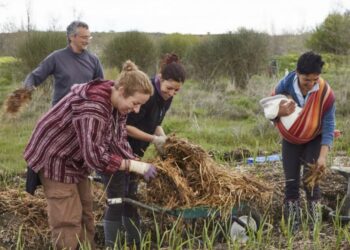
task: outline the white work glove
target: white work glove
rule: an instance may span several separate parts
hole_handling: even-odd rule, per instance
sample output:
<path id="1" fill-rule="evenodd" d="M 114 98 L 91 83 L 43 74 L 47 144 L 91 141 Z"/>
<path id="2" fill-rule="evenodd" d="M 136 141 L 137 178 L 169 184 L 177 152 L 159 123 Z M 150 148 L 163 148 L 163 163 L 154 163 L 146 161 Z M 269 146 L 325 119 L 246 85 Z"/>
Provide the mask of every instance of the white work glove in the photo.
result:
<path id="1" fill-rule="evenodd" d="M 137 173 L 143 175 L 144 179 L 148 182 L 150 178 L 155 178 L 157 173 L 156 167 L 151 164 L 139 161 L 131 160 L 130 159 L 129 171 Z"/>
<path id="2" fill-rule="evenodd" d="M 154 137 L 152 141 L 152 142 L 155 146 L 157 150 L 160 154 L 164 154 L 164 145 L 167 139 L 167 136 L 160 136 L 154 135 Z"/>

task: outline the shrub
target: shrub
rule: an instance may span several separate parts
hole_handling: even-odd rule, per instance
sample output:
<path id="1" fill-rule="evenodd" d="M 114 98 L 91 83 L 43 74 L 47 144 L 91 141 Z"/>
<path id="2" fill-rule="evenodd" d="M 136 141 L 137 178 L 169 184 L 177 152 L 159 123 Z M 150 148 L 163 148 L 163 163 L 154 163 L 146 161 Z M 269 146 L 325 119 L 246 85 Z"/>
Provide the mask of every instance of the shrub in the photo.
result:
<path id="1" fill-rule="evenodd" d="M 306 44 L 308 48 L 321 52 L 325 52 L 337 54 L 350 54 L 350 11 L 343 14 L 337 13 L 330 14 L 321 25 L 317 27 Z"/>
<path id="2" fill-rule="evenodd" d="M 267 58 L 268 40 L 267 34 L 241 28 L 237 33 L 229 33 L 221 35 L 217 37 L 218 51 L 220 55 L 220 67 L 224 74 L 231 79 L 232 83 L 234 81 L 237 88 L 240 89 L 245 89 L 251 76 L 258 73 L 265 68 Z"/>
<path id="3" fill-rule="evenodd" d="M 268 36 L 264 33 L 259 33 L 252 30 L 241 29 L 236 33 L 230 33 L 206 37 L 191 49 L 189 57 L 197 79 L 204 81 L 206 86 L 215 85 L 219 77 L 225 78 L 229 78 L 234 85 L 239 89 L 245 89 L 251 76 L 260 72 L 265 68 L 267 58 L 268 42 Z"/>
<path id="4" fill-rule="evenodd" d="M 334 70 L 343 65 L 347 63 L 347 56 L 337 55 L 329 53 L 321 53 L 322 59 L 325 63 L 322 72 L 326 73 L 330 70 Z M 283 75 L 285 70 L 292 71 L 296 69 L 296 65 L 300 54 L 296 54 L 292 53 L 290 54 L 283 55 L 277 57 L 277 61 L 280 69 L 279 73 Z"/>
<path id="5" fill-rule="evenodd" d="M 166 35 L 161 38 L 159 42 L 159 50 L 160 56 L 164 55 L 166 53 L 174 53 L 178 55 L 182 60 L 186 60 L 189 48 L 198 42 L 198 38 L 196 36 L 190 35 L 184 35 L 177 33 L 173 33 L 175 34 Z"/>
<path id="6" fill-rule="evenodd" d="M 295 70 L 296 68 L 297 61 L 300 55 L 298 54 L 292 53 L 276 57 L 278 63 L 280 72 L 278 72 L 282 75 L 284 74 L 285 70 L 288 70 L 289 72 Z"/>
<path id="7" fill-rule="evenodd" d="M 114 36 L 107 44 L 103 52 L 103 60 L 108 66 L 112 67 L 116 67 L 121 69 L 122 65 L 126 60 L 130 59 L 139 66 L 139 68 L 149 73 L 155 73 L 156 57 L 156 51 L 154 43 L 150 36 L 145 33 L 143 33 L 136 31 L 131 31 L 129 32 L 121 33 Z"/>
<path id="8" fill-rule="evenodd" d="M 67 45 L 65 32 L 55 32 L 51 31 L 45 32 L 34 31 L 28 33 L 23 42 L 19 44 L 16 55 L 22 62 L 24 66 L 24 70 L 27 72 L 34 69 L 45 57 L 53 51 L 58 49 L 63 48 Z"/>
<path id="9" fill-rule="evenodd" d="M 193 72 L 192 74 L 194 79 L 199 80 L 203 82 L 203 87 L 210 89 L 212 83 L 215 83 L 219 76 L 219 57 L 217 52 L 217 48 L 213 36 L 207 36 L 197 43 L 192 45 L 189 51 L 189 61 L 192 67 Z"/>

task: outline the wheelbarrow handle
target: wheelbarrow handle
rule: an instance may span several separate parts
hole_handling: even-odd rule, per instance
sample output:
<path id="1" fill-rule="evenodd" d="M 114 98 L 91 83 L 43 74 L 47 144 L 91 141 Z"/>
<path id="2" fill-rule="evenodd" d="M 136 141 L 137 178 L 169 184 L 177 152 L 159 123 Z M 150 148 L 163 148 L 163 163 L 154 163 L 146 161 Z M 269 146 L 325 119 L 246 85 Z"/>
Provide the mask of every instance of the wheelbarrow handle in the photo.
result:
<path id="1" fill-rule="evenodd" d="M 161 213 L 166 212 L 164 213 L 168 213 L 172 210 L 170 210 L 153 205 L 147 205 L 141 202 L 128 198 L 110 198 L 112 199 L 107 199 L 107 201 L 109 205 L 126 203 L 129 204 L 149 210 L 153 212 Z"/>

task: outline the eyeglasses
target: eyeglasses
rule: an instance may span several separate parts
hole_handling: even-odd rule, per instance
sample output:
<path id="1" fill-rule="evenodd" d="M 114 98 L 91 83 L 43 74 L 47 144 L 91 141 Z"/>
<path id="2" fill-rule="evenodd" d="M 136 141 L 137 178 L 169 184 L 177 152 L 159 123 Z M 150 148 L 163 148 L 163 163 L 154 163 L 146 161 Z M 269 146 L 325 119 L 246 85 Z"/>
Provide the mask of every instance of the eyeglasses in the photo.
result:
<path id="1" fill-rule="evenodd" d="M 78 37 L 84 40 L 90 40 L 94 37 L 90 36 L 82 36 L 78 35 Z"/>

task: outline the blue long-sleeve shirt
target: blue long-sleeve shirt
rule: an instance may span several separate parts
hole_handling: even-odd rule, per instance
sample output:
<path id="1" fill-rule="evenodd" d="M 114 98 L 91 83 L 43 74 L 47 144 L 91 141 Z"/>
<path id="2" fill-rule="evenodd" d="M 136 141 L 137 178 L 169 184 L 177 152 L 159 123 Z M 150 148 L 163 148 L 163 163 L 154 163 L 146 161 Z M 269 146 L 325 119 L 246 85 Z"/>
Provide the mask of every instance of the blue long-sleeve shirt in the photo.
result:
<path id="1" fill-rule="evenodd" d="M 29 88 L 33 86 L 37 86 L 44 82 L 49 75 L 53 75 L 54 79 L 54 88 L 52 96 L 52 105 L 54 105 L 69 92 L 72 85 L 76 83 L 85 83 L 97 78 L 104 78 L 102 66 L 99 60 L 96 56 L 85 50 L 81 54 L 74 53 L 70 46 L 53 52 L 49 55 L 40 63 L 38 67 L 28 74 L 24 82 L 25 87 Z"/>
<path id="2" fill-rule="evenodd" d="M 303 107 L 305 104 L 310 94 L 311 93 L 319 90 L 319 85 L 316 83 L 312 90 L 310 90 L 304 98 L 302 95 L 300 89 L 298 85 L 298 79 L 297 75 L 295 71 L 293 71 L 283 78 L 278 84 L 275 89 L 275 94 L 286 94 L 290 95 L 299 107 Z M 335 103 L 333 103 L 331 107 L 324 113 L 321 122 L 321 131 L 322 137 L 321 144 L 331 146 L 333 143 L 334 138 L 335 120 Z"/>

